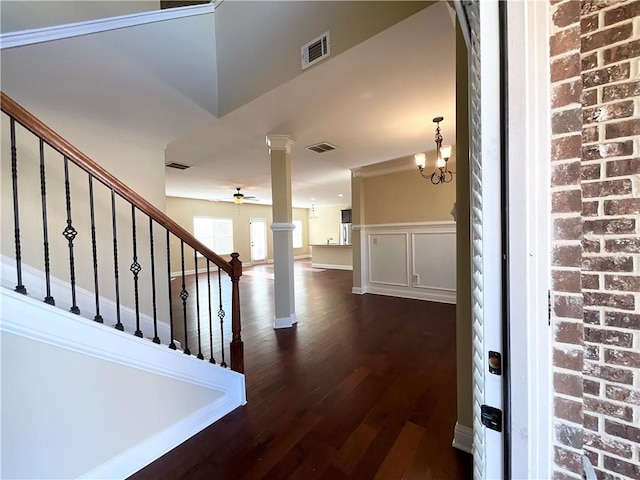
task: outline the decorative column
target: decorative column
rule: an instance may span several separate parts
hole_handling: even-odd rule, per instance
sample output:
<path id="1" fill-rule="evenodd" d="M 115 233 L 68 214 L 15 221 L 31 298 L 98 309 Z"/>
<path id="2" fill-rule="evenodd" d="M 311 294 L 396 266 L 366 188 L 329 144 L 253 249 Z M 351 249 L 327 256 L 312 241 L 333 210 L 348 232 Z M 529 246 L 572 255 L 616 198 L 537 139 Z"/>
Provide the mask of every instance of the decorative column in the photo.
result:
<path id="1" fill-rule="evenodd" d="M 274 276 L 274 286 L 275 308 L 274 328 L 283 328 L 292 327 L 297 321 L 295 308 L 293 261 L 293 247 L 292 232 L 295 227 L 292 222 L 291 162 L 290 148 L 295 142 L 287 135 L 267 135 L 266 142 L 269 147 L 271 164 L 272 202 L 273 221 L 271 228 L 273 235 Z"/>

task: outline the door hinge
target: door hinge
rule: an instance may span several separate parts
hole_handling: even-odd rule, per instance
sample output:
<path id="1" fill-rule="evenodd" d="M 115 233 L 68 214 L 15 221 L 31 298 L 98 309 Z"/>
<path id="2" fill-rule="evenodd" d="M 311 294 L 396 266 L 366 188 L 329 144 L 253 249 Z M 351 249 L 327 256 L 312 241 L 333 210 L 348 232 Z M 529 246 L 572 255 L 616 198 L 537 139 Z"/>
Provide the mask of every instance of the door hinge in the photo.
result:
<path id="1" fill-rule="evenodd" d="M 503 414 L 501 410 L 487 405 L 481 405 L 481 415 L 482 423 L 487 427 L 498 432 L 502 432 L 502 420 Z"/>

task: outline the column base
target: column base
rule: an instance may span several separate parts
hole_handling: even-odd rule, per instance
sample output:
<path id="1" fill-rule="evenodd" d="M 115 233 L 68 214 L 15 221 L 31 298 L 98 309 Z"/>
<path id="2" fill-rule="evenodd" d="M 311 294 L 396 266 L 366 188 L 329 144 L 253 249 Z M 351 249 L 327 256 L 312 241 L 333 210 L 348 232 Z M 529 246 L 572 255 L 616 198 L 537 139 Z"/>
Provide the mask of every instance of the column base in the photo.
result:
<path id="1" fill-rule="evenodd" d="M 297 315 L 294 313 L 287 317 L 275 318 L 273 325 L 274 329 L 286 328 L 290 328 L 298 322 Z"/>
<path id="2" fill-rule="evenodd" d="M 467 453 L 472 454 L 473 440 L 473 429 L 467 426 L 461 425 L 456 422 L 454 433 L 454 438 L 452 444 L 453 447 Z"/>

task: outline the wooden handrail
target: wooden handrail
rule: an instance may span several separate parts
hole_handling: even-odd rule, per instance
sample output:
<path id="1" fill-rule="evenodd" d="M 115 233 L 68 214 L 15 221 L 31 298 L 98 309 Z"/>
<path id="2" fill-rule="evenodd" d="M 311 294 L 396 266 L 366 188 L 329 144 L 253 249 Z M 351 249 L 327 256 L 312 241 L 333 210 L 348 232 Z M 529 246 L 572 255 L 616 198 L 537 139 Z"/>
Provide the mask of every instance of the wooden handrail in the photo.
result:
<path id="1" fill-rule="evenodd" d="M 59 152 L 80 168 L 88 173 L 126 200 L 201 254 L 234 278 L 239 278 L 242 273 L 241 262 L 235 257 L 236 262 L 231 263 L 209 249 L 186 230 L 149 202 L 127 186 L 43 123 L 3 92 L 0 92 L 1 110 L 13 118 L 34 134 Z"/>

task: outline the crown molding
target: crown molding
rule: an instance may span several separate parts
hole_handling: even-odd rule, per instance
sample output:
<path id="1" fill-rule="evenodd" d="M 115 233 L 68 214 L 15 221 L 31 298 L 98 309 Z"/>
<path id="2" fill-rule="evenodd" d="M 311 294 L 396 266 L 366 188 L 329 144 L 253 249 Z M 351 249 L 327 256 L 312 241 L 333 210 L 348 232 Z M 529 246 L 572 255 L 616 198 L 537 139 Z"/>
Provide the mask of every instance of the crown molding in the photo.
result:
<path id="1" fill-rule="evenodd" d="M 266 142 L 270 149 L 271 150 L 284 150 L 288 153 L 290 153 L 291 148 L 295 143 L 295 142 L 290 135 L 275 134 L 271 134 L 266 136 Z"/>

